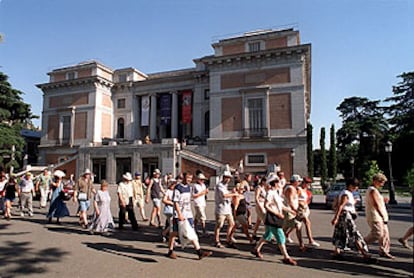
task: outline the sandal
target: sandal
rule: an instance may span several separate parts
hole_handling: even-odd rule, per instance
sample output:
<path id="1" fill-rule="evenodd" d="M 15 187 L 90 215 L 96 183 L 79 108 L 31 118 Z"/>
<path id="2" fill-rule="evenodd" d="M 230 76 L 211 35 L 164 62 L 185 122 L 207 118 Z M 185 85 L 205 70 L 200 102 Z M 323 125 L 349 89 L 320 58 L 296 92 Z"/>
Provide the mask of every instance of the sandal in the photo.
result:
<path id="1" fill-rule="evenodd" d="M 287 258 L 283 259 L 283 263 L 286 264 L 296 266 L 297 264 L 297 262 L 293 259 L 289 257 L 290 258 Z"/>
<path id="2" fill-rule="evenodd" d="M 215 245 L 215 247 L 220 248 L 224 248 L 224 247 L 220 242 L 216 242 Z"/>
<path id="3" fill-rule="evenodd" d="M 263 259 L 263 257 L 262 253 L 258 251 L 255 249 L 254 248 L 251 252 L 251 254 L 252 254 L 258 258 L 261 259 Z"/>

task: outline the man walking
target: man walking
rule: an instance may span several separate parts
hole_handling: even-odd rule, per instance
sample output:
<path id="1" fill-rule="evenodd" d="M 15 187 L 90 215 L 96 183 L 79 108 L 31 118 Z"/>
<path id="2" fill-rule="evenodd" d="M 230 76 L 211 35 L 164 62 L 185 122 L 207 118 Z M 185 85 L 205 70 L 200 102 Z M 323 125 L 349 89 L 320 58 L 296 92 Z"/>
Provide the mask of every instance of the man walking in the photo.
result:
<path id="1" fill-rule="evenodd" d="M 232 212 L 231 203 L 231 198 L 238 195 L 238 193 L 230 193 L 228 190 L 228 185 L 232 177 L 231 172 L 229 171 L 224 171 L 222 181 L 218 183 L 215 189 L 215 209 L 216 223 L 214 232 L 215 238 L 215 246 L 219 248 L 223 248 L 220 242 L 219 234 L 221 229 L 226 221 L 228 222 L 228 226 L 227 230 L 226 241 L 228 247 L 234 247 L 234 243 L 231 239 L 232 231 L 235 224 Z"/>
<path id="2" fill-rule="evenodd" d="M 36 184 L 36 191 L 40 191 L 40 208 L 45 208 L 47 203 L 48 196 L 50 191 L 50 184 L 51 176 L 47 168 L 45 168 L 39 178 Z"/>
<path id="3" fill-rule="evenodd" d="M 131 173 L 127 172 L 127 173 L 123 175 L 123 181 L 119 183 L 117 192 L 119 200 L 119 229 L 123 229 L 123 226 L 125 222 L 125 214 L 127 213 L 132 226 L 132 230 L 138 230 L 138 225 L 135 217 L 134 208 L 134 196 L 133 191 L 132 177 Z"/>
<path id="4" fill-rule="evenodd" d="M 143 184 L 141 180 L 141 175 L 139 172 L 135 172 L 135 177 L 133 181 L 131 182 L 133 183 L 134 195 L 135 202 L 141 215 L 143 221 L 148 221 L 148 219 L 146 216 L 144 206 L 144 199 L 145 201 L 144 192 L 144 188 Z"/>
<path id="5" fill-rule="evenodd" d="M 194 185 L 193 196 L 195 212 L 194 224 L 194 228 L 197 229 L 197 225 L 200 221 L 202 227 L 203 235 L 206 236 L 206 228 L 205 224 L 206 218 L 206 195 L 208 194 L 208 190 L 206 187 L 205 182 L 206 178 L 203 173 L 199 173 L 197 176 L 197 180 L 195 184 Z"/>
<path id="6" fill-rule="evenodd" d="M 20 181 L 19 186 L 20 205 L 21 211 L 21 216 L 24 217 L 24 209 L 27 208 L 28 212 L 28 214 L 31 218 L 33 215 L 33 194 L 35 194 L 33 181 L 32 180 L 32 174 L 29 172 L 27 172 L 22 180 Z"/>
<path id="7" fill-rule="evenodd" d="M 192 227 L 193 225 L 193 217 L 191 207 L 191 189 L 190 184 L 193 178 L 192 174 L 188 173 L 183 173 L 183 182 L 176 185 L 173 196 L 174 210 L 175 211 L 173 221 L 173 230 L 170 234 L 169 241 L 169 250 L 167 256 L 172 259 L 176 259 L 177 257 L 173 250 L 174 246 L 175 239 L 178 234 L 178 229 L 179 221 L 188 221 Z M 199 244 L 198 238 L 192 241 L 192 243 L 200 260 L 205 257 L 211 256 L 212 252 L 210 251 L 202 251 Z"/>
<path id="8" fill-rule="evenodd" d="M 293 174 L 290 180 L 290 185 L 285 186 L 284 194 L 285 198 L 286 205 L 295 213 L 285 212 L 285 216 L 283 225 L 283 229 L 288 236 L 290 232 L 294 229 L 296 230 L 296 234 L 299 242 L 299 249 L 304 252 L 306 249 L 303 242 L 301 230 L 302 225 L 302 221 L 296 217 L 296 213 L 298 212 L 299 206 L 298 186 L 302 181 L 301 175 Z M 288 240 L 289 242 L 289 237 L 287 236 Z"/>

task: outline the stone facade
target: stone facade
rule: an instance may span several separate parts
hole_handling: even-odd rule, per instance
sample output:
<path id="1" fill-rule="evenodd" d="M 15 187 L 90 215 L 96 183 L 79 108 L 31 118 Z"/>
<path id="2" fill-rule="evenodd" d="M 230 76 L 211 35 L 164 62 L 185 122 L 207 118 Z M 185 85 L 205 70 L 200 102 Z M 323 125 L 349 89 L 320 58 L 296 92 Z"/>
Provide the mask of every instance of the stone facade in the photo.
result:
<path id="1" fill-rule="evenodd" d="M 113 183 L 118 181 L 124 171 L 139 171 L 149 175 L 156 168 L 160 168 L 164 173 L 171 172 L 175 174 L 181 171 L 197 169 L 197 165 L 211 176 L 217 174 L 217 166 L 206 169 L 208 158 L 227 163 L 235 169 L 243 160 L 245 172 L 264 172 L 270 163 L 279 163 L 288 175 L 293 172 L 306 175 L 306 126 L 310 113 L 310 44 L 300 44 L 298 31 L 289 29 L 279 31 L 263 31 L 247 33 L 236 37 L 223 39 L 213 44 L 214 54 L 194 60 L 195 68 L 150 74 L 145 74 L 133 68 L 113 70 L 98 62 L 92 61 L 54 70 L 47 74 L 51 77 L 48 83 L 37 85 L 43 90 L 42 135 L 40 150 L 40 163 L 56 164 L 77 154 L 76 174 L 80 174 L 85 168 L 92 168 L 98 179 L 104 178 Z M 207 159 L 200 164 L 200 159 L 180 159 L 179 142 L 197 143 Z"/>

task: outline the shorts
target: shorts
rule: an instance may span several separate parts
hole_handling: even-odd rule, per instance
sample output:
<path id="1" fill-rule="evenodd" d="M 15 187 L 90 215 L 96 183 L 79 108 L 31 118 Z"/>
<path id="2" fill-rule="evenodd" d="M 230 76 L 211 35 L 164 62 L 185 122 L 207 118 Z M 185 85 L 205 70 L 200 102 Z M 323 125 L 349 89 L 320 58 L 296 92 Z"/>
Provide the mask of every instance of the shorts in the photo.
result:
<path id="1" fill-rule="evenodd" d="M 144 199 L 139 197 L 138 199 L 137 197 L 136 203 L 137 207 L 142 208 L 144 207 Z"/>
<path id="2" fill-rule="evenodd" d="M 274 238 L 276 239 L 277 244 L 279 244 L 284 245 L 286 241 L 286 238 L 282 228 L 278 227 L 269 226 L 265 225 L 265 232 L 263 236 L 264 239 L 269 242 Z"/>
<path id="3" fill-rule="evenodd" d="M 15 198 L 11 198 L 5 197 L 4 200 L 4 202 L 7 202 L 8 201 L 12 203 L 14 202 Z"/>
<path id="4" fill-rule="evenodd" d="M 240 224 L 243 225 L 248 225 L 247 218 L 247 216 L 243 214 L 239 215 L 237 215 L 235 220 Z"/>
<path id="5" fill-rule="evenodd" d="M 179 222 L 178 218 L 173 218 L 173 226 L 172 228 L 173 232 L 178 232 L 178 222 Z M 193 218 L 187 218 L 186 220 L 189 222 L 192 227 L 194 227 L 194 223 Z"/>
<path id="6" fill-rule="evenodd" d="M 159 198 L 153 198 L 152 200 L 154 207 L 156 207 L 160 208 L 161 206 L 161 199 Z"/>
<path id="7" fill-rule="evenodd" d="M 226 220 L 228 221 L 228 224 L 233 226 L 234 225 L 234 221 L 233 216 L 232 214 L 226 214 L 224 215 L 216 214 L 216 227 L 219 227 L 221 229 L 223 227 Z"/>
<path id="8" fill-rule="evenodd" d="M 299 206 L 298 210 L 297 219 L 302 220 L 305 218 L 308 218 L 310 214 L 310 210 L 308 206 L 304 207 Z"/>
<path id="9" fill-rule="evenodd" d="M 200 207 L 194 207 L 195 209 L 195 215 L 194 219 L 196 220 L 205 221 L 207 220 L 205 209 L 206 211 L 206 207 L 204 206 Z"/>
<path id="10" fill-rule="evenodd" d="M 87 201 L 79 201 L 79 203 L 80 211 L 85 212 L 83 211 L 88 211 L 88 210 L 90 206 L 90 200 L 85 200 Z"/>

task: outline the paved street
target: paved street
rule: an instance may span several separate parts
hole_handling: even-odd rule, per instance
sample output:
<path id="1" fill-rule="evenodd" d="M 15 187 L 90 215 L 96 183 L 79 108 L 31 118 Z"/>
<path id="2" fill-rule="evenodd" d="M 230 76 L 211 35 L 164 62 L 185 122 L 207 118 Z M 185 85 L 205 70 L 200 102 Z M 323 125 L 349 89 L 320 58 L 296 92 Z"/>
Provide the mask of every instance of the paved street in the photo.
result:
<path id="1" fill-rule="evenodd" d="M 332 211 L 324 209 L 322 205 L 316 204 L 311 215 L 314 235 L 317 241 L 321 243 L 321 247 L 301 253 L 295 245 L 288 245 L 288 251 L 298 262 L 298 266 L 294 267 L 282 264 L 280 254 L 275 246 L 268 244 L 263 250 L 265 260 L 259 261 L 249 253 L 252 247 L 240 232 L 236 235 L 238 249 L 218 249 L 212 246 L 213 239 L 201 238 L 202 247 L 214 251 L 213 257 L 199 261 L 191 248 L 177 249 L 178 259 L 174 260 L 165 257 L 167 250 L 166 245 L 160 241 L 160 229 L 148 227 L 148 223 L 140 222 L 140 230 L 136 232 L 131 231 L 129 225 L 125 231 L 117 232 L 110 237 L 89 234 L 78 226 L 76 216 L 64 218 L 62 225 L 46 224 L 45 212 L 35 208 L 34 218 L 21 218 L 14 207 L 15 216 L 10 222 L 0 219 L 0 277 L 129 277 L 133 276 L 148 277 L 287 277 L 342 277 L 346 275 L 388 277 L 413 277 L 413 258 L 412 251 L 402 248 L 397 240 L 412 223 L 411 213 L 410 209 L 397 207 L 390 209 L 391 218 L 390 227 L 392 246 L 391 253 L 398 257 L 394 260 L 379 258 L 378 264 L 367 265 L 349 255 L 342 261 L 332 260 L 330 256 L 332 228 L 330 224 Z M 362 212 L 357 220 L 360 231 L 365 234 L 369 231 Z M 209 194 L 207 217 L 213 219 L 214 202 L 212 194 Z M 118 214 L 114 188 L 110 188 L 113 199 L 113 216 Z M 72 216 L 76 214 L 76 207 L 72 202 L 68 202 Z M 214 222 L 209 220 L 208 227 L 211 233 Z M 372 246 L 371 250 L 377 257 L 377 246 Z M 323 202 L 322 196 L 316 196 L 315 202 Z M 407 206 L 408 198 L 400 201 Z M 147 217 L 150 212 L 147 206 Z M 39 206 L 36 200 L 35 206 Z"/>

